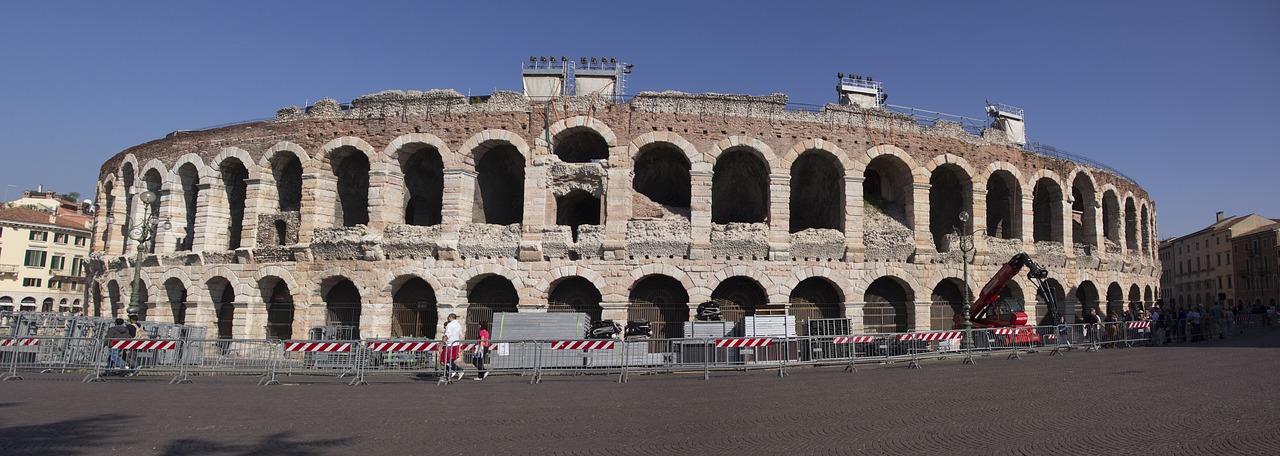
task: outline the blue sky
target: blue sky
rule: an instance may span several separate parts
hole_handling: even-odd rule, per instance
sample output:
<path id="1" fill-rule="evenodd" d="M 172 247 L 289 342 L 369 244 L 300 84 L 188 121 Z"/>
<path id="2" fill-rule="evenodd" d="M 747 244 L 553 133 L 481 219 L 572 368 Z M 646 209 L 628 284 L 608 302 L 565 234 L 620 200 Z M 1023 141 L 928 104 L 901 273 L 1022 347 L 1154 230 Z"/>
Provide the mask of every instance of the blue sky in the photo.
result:
<path id="1" fill-rule="evenodd" d="M 836 71 L 871 75 L 885 84 L 891 103 L 980 118 L 987 99 L 1025 108 L 1029 137 L 1107 164 L 1136 179 L 1156 199 L 1160 238 L 1186 234 L 1212 223 L 1215 211 L 1280 217 L 1275 174 L 1280 165 L 1278 146 L 1268 137 L 1280 124 L 1280 2 L 1268 1 L 1037 1 L 717 2 L 323 2 L 3 2 L 0 6 L 0 85 L 1 185 L 9 197 L 38 185 L 63 192 L 91 193 L 100 163 L 121 150 L 171 132 L 273 116 L 276 109 L 328 97 L 343 101 L 380 90 L 450 88 L 475 94 L 520 89 L 519 64 L 530 55 L 611 56 L 636 64 L 627 91 L 660 90 L 756 94 L 787 93 L 791 102 L 817 104 L 833 102 Z"/>

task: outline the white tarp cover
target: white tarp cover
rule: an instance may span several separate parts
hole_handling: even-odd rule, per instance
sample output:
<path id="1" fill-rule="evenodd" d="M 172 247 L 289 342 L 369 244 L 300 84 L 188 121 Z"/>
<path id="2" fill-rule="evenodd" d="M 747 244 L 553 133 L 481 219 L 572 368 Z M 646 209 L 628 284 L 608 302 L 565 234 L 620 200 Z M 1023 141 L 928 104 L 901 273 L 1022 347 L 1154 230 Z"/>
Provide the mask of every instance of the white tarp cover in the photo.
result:
<path id="1" fill-rule="evenodd" d="M 614 79 L 610 77 L 577 77 L 575 80 L 575 95 L 581 96 L 595 93 L 599 96 L 609 97 L 613 95 L 614 91 L 613 83 Z"/>
<path id="2" fill-rule="evenodd" d="M 527 76 L 523 78 L 525 96 L 534 99 L 542 99 L 560 97 L 563 93 L 563 87 L 562 78 L 558 76 Z"/>
<path id="3" fill-rule="evenodd" d="M 1025 129 L 1024 123 L 1021 121 L 1011 119 L 1001 118 L 997 122 L 997 127 L 1006 133 L 1007 136 L 1010 141 L 1017 144 L 1026 144 Z"/>

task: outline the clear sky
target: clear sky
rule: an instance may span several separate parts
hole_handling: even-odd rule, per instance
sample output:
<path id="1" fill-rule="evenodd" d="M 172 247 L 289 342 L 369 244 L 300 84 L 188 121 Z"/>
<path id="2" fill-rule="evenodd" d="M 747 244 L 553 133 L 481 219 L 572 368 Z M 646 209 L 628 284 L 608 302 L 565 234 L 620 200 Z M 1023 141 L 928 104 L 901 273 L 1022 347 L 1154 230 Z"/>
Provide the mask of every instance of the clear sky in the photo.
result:
<path id="1" fill-rule="evenodd" d="M 1212 223 L 1215 211 L 1280 217 L 1276 173 L 1280 166 L 1277 141 L 1270 136 L 1280 125 L 1280 1 L 956 1 L 522 2 L 236 1 L 15 2 L 0 2 L 0 136 L 0 184 L 9 199 L 36 187 L 91 195 L 100 165 L 112 154 L 171 132 L 274 116 L 276 109 L 328 97 L 344 101 L 381 90 L 450 88 L 475 94 L 521 89 L 519 66 L 529 55 L 608 56 L 635 64 L 627 93 L 649 90 L 789 95 L 791 103 L 832 103 L 836 72 L 870 75 L 883 82 L 892 103 L 982 119 L 986 99 L 1024 108 L 1030 138 L 1103 162 L 1136 179 L 1155 199 L 1161 238 L 1186 234 Z"/>

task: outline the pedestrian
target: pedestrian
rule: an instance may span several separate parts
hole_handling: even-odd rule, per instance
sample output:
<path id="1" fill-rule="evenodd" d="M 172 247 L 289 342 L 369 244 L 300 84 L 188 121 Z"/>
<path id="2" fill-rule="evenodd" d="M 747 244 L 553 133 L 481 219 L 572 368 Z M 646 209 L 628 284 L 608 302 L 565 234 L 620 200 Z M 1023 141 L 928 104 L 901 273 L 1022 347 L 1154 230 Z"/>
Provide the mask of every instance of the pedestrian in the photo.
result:
<path id="1" fill-rule="evenodd" d="M 460 355 L 463 332 L 461 324 L 458 320 L 458 316 L 451 312 L 447 317 L 447 322 L 444 333 L 445 345 L 441 351 L 441 363 L 445 365 L 446 375 L 447 379 L 461 379 L 464 374 L 463 368 L 457 365 L 456 362 Z"/>
<path id="2" fill-rule="evenodd" d="M 119 340 L 123 340 L 131 338 L 124 319 L 117 318 L 114 325 L 107 330 L 104 339 L 104 345 L 108 350 L 109 355 L 106 368 L 101 376 L 123 374 L 123 370 L 127 369 L 120 357 L 121 350 L 111 346 L 114 341 Z"/>
<path id="3" fill-rule="evenodd" d="M 150 338 L 148 334 L 139 322 L 137 315 L 130 315 L 128 318 L 127 328 L 129 331 L 130 338 L 141 339 L 145 339 Z M 140 367 L 140 361 L 137 350 L 125 350 L 122 354 L 122 360 L 135 374 Z"/>
<path id="4" fill-rule="evenodd" d="M 1190 309 L 1187 314 L 1187 320 L 1191 327 L 1191 341 L 1196 342 L 1201 341 L 1201 315 L 1198 306 Z"/>
<path id="5" fill-rule="evenodd" d="M 479 329 L 479 339 L 472 356 L 472 363 L 477 370 L 477 374 L 474 380 L 479 381 L 487 378 L 487 371 L 484 363 L 489 354 L 490 348 L 490 335 L 488 322 L 478 322 Z"/>

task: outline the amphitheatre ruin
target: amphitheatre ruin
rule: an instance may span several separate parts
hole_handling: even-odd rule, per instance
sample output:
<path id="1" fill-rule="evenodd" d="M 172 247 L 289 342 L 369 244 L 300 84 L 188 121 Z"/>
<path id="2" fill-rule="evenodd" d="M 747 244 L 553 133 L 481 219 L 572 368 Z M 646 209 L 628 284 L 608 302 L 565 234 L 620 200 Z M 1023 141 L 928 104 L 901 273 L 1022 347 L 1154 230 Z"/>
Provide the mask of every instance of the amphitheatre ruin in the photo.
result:
<path id="1" fill-rule="evenodd" d="M 463 314 L 471 326 L 497 312 L 581 312 L 595 319 L 651 319 L 660 336 L 678 337 L 699 302 L 720 301 L 727 317 L 786 313 L 799 319 L 848 317 L 863 332 L 947 329 L 965 299 L 964 262 L 969 259 L 967 292 L 972 296 L 1014 253 L 1025 252 L 1047 269 L 1063 315 L 1149 304 L 1159 295 L 1155 203 L 1135 181 L 1108 167 L 1026 141 L 1021 110 L 992 103 L 982 121 L 887 106 L 881 81 L 840 74 L 836 102 L 818 106 L 793 105 L 782 93 L 764 96 L 646 92 L 621 97 L 629 64 L 533 58 L 523 65 L 524 90 L 471 98 L 453 90 L 379 92 L 342 103 L 330 99 L 277 111 L 275 118 L 195 131 L 179 131 L 120 152 L 102 164 L 97 187 L 90 293 L 96 315 L 121 315 L 130 302 L 136 258 L 141 258 L 138 294 L 145 319 L 209 327 L 225 338 L 303 338 L 312 326 L 355 325 L 363 337 L 435 337 L 448 313 Z M 1025 304 L 1033 322 L 1048 312 L 1021 275 L 1003 293 Z M 141 245 L 127 236 L 126 223 L 150 216 L 169 223 Z M 144 191 L 158 196 L 154 204 L 143 204 Z"/>

